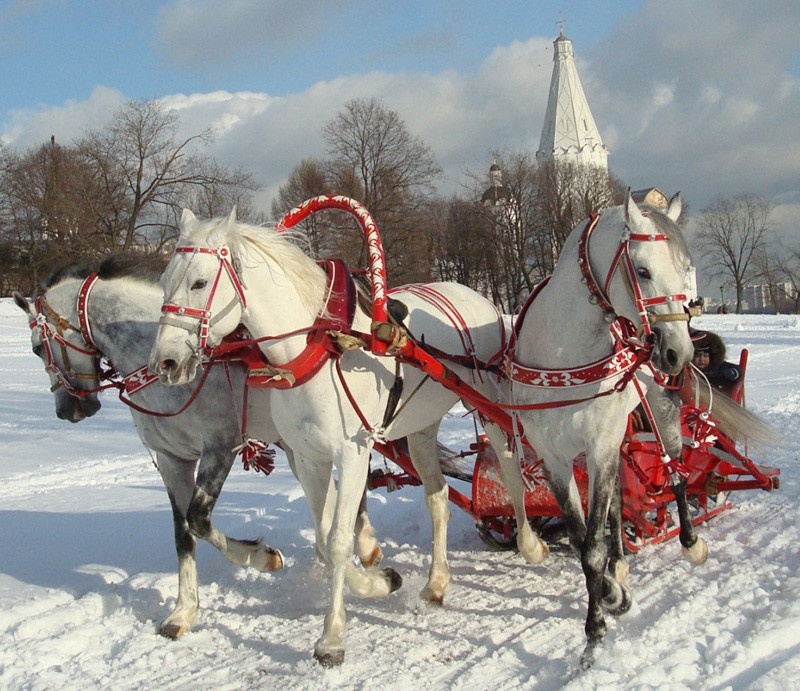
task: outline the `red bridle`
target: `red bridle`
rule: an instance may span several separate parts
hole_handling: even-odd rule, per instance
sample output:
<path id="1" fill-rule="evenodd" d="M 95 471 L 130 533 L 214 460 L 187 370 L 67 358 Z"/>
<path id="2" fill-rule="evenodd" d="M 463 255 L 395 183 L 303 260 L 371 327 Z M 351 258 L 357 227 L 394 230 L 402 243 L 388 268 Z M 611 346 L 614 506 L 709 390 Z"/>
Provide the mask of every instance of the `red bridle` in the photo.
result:
<path id="1" fill-rule="evenodd" d="M 219 266 L 216 274 L 204 308 L 200 309 L 177 305 L 167 300 L 162 307 L 162 315 L 158 323 L 176 326 L 192 333 L 197 331 L 199 340 L 196 352 L 203 352 L 207 347 L 210 328 L 228 314 L 239 303 L 244 311 L 247 305 L 244 289 L 237 272 L 230 258 L 230 250 L 226 247 L 215 248 L 182 246 L 174 249 L 175 253 L 208 254 L 215 256 L 219 261 Z M 227 274 L 237 296 L 213 317 L 211 308 L 223 273 Z M 191 262 L 191 257 L 181 277 L 182 280 Z M 181 281 L 177 280 L 176 285 L 180 285 Z M 196 326 L 193 320 L 198 320 Z"/>
<path id="2" fill-rule="evenodd" d="M 86 314 L 86 306 L 90 292 L 97 279 L 97 274 L 92 274 L 84 280 L 79 290 L 77 308 L 80 326 L 75 326 L 56 312 L 49 304 L 43 295 L 36 298 L 34 302 L 35 317 L 30 323 L 30 329 L 39 328 L 43 347 L 46 354 L 45 369 L 53 375 L 57 381 L 51 388 L 53 392 L 62 386 L 71 395 L 79 399 L 113 386 L 109 384 L 100 385 L 102 354 L 93 342 Z M 68 357 L 70 351 L 92 356 L 94 364 L 94 371 L 90 373 L 75 372 Z M 80 334 L 84 342 L 83 346 L 75 345 L 65 338 L 64 334 L 68 329 Z M 96 386 L 86 389 L 73 386 L 73 380 L 91 380 L 96 382 Z M 62 368 L 59 366 L 54 355 L 54 349 L 57 344 L 61 349 Z"/>
<path id="3" fill-rule="evenodd" d="M 591 214 L 581 237 L 578 249 L 579 257 L 578 261 L 584 280 L 590 293 L 590 301 L 598 306 L 606 312 L 606 320 L 610 323 L 616 320 L 617 316 L 608 296 L 608 291 L 614 275 L 622 264 L 625 270 L 621 275 L 628 291 L 635 304 L 639 318 L 638 332 L 646 338 L 652 334 L 652 324 L 662 321 L 688 321 L 688 314 L 682 311 L 678 313 L 658 314 L 648 310 L 649 307 L 676 302 L 680 304 L 686 300 L 686 294 L 673 294 L 644 298 L 637 277 L 630 255 L 630 242 L 665 242 L 670 239 L 667 235 L 658 233 L 648 234 L 630 232 L 627 226 L 621 237 L 619 245 L 610 265 L 602 289 L 598 282 L 591 266 L 589 249 L 591 236 L 600 217 L 596 214 Z"/>

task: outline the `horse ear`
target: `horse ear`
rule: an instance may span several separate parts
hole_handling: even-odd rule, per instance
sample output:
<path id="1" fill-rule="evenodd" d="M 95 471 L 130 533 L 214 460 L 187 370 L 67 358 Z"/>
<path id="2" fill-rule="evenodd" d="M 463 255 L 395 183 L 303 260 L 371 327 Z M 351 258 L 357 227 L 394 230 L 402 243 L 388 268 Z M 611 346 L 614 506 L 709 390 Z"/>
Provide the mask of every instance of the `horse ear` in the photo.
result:
<path id="1" fill-rule="evenodd" d="M 30 304 L 24 296 L 20 293 L 16 291 L 13 291 L 12 295 L 15 303 L 24 311 L 30 316 L 34 316 L 33 311 Z"/>
<path id="2" fill-rule="evenodd" d="M 195 215 L 189 208 L 184 208 L 181 215 L 180 224 L 181 228 L 192 224 L 197 220 Z"/>
<path id="3" fill-rule="evenodd" d="M 677 223 L 682 210 L 682 200 L 680 196 L 680 192 L 676 192 L 672 197 L 669 202 L 668 208 L 665 215 L 671 220 Z"/>
<path id="4" fill-rule="evenodd" d="M 632 197 L 630 187 L 627 190 L 625 205 L 625 220 L 627 225 L 637 227 L 643 222 L 644 218 L 641 212 Z"/>
<path id="5" fill-rule="evenodd" d="M 232 228 L 236 224 L 237 220 L 237 207 L 234 205 L 230 214 L 227 219 L 226 224 L 228 228 Z"/>

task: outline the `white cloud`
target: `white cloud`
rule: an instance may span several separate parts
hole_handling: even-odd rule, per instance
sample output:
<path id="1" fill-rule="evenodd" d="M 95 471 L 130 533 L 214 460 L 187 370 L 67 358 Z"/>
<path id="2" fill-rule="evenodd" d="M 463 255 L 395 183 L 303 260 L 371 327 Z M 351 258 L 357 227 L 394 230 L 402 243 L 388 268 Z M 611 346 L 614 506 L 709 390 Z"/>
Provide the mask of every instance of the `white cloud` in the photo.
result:
<path id="1" fill-rule="evenodd" d="M 800 98 L 800 80 L 787 70 L 800 45 L 798 34 L 786 27 L 800 25 L 800 2 L 766 0 L 757 7 L 714 0 L 699 4 L 685 0 L 666 4 L 650 0 L 622 21 L 615 32 L 591 50 L 575 45 L 581 78 L 600 131 L 610 149 L 611 169 L 635 188 L 656 185 L 668 194 L 680 188 L 696 212 L 719 195 L 732 196 L 743 191 L 781 199 L 783 204 L 800 203 L 797 181 L 800 177 L 800 139 L 796 135 Z M 180 112 L 184 134 L 193 134 L 213 126 L 219 135 L 211 150 L 223 163 L 249 168 L 267 188 L 260 202 L 266 208 L 274 192 L 301 158 L 325 156 L 322 127 L 352 97 L 377 97 L 401 115 L 411 132 L 431 146 L 445 172 L 439 191 L 458 191 L 465 169 L 479 172 L 489 164 L 492 150 L 537 149 L 552 67 L 551 38 L 533 38 L 496 48 L 472 74 L 448 69 L 436 74 L 368 72 L 317 82 L 303 91 L 278 98 L 255 92 L 164 95 L 162 101 Z M 162 34 L 177 45 L 182 39 L 213 56 L 223 39 L 235 34 L 243 46 L 252 39 L 239 22 L 262 28 L 270 20 L 292 41 L 306 30 L 295 14 L 303 4 L 283 0 L 265 4 L 249 0 L 234 0 L 228 16 L 209 0 L 180 0 L 164 8 Z M 63 141 L 80 134 L 87 126 L 98 126 L 123 100 L 121 93 L 98 86 L 86 102 L 71 101 L 56 109 L 15 111 L 3 130 L 2 139 L 16 145 L 40 144 L 54 134 Z M 320 17 L 344 0 L 316 4 Z"/>
<path id="2" fill-rule="evenodd" d="M 116 110 L 124 103 L 125 98 L 119 91 L 100 85 L 94 88 L 88 100 L 82 101 L 69 99 L 63 106 L 53 108 L 12 110 L 10 122 L 4 123 L 0 136 L 0 140 L 17 148 L 36 147 L 50 140 L 53 135 L 58 142 L 67 143 L 79 137 L 88 129 L 102 127 Z"/>

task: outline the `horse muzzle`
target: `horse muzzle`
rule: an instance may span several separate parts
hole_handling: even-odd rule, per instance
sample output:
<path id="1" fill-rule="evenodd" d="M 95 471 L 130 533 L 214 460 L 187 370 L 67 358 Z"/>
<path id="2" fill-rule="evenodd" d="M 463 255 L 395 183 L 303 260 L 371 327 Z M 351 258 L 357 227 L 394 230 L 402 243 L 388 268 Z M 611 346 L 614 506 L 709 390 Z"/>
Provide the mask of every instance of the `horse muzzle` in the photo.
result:
<path id="1" fill-rule="evenodd" d="M 686 328 L 679 326 L 675 322 L 669 327 L 665 324 L 658 323 L 654 325 L 652 330 L 653 338 L 653 344 L 650 361 L 661 373 L 668 375 L 677 375 L 687 363 L 691 361 L 693 350 Z"/>
<path id="2" fill-rule="evenodd" d="M 59 419 L 67 420 L 72 423 L 77 423 L 96 414 L 101 409 L 101 403 L 95 394 L 79 398 L 71 395 L 59 397 L 56 403 L 56 414 Z"/>
<path id="3" fill-rule="evenodd" d="M 157 375 L 159 380 L 162 384 L 171 385 L 181 385 L 189 383 L 195 378 L 197 366 L 197 362 L 195 358 L 190 358 L 182 363 L 175 359 L 170 357 L 165 357 L 150 362 L 149 367 L 152 372 Z"/>

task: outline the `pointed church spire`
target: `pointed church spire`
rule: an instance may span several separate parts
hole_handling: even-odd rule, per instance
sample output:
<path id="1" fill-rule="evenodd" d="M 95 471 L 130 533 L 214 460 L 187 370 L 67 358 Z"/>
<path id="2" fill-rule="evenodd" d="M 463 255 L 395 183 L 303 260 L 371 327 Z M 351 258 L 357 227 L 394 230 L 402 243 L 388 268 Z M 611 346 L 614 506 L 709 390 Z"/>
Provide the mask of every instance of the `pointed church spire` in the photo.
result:
<path id="1" fill-rule="evenodd" d="M 554 41 L 554 64 L 544 124 L 536 157 L 547 160 L 562 160 L 607 168 L 608 151 L 602 140 L 589 108 L 575 65 L 572 43 L 564 34 L 564 21 L 560 20 L 560 35 Z"/>

